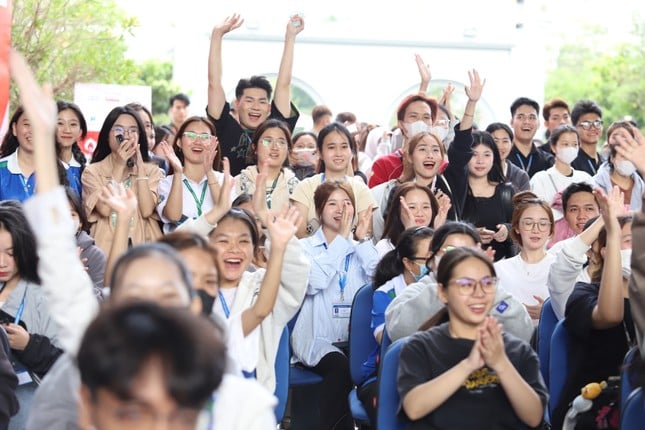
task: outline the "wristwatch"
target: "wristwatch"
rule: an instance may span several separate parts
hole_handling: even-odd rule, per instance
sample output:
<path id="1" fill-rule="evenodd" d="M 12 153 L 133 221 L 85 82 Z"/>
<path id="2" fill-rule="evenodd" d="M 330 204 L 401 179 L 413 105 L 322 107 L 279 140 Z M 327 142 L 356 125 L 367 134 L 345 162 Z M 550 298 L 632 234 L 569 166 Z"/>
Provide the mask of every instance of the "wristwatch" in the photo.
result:
<path id="1" fill-rule="evenodd" d="M 370 241 L 372 240 L 372 236 L 370 235 L 366 235 L 366 236 L 359 240 L 359 244 L 361 244 L 365 242 Z"/>

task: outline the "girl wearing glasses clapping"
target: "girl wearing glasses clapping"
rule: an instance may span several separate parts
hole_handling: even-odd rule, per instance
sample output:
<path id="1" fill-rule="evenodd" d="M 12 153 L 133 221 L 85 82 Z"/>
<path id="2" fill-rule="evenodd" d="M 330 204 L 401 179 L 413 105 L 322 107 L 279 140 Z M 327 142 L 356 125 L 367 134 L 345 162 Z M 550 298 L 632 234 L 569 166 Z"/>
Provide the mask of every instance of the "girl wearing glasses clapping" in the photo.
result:
<path id="1" fill-rule="evenodd" d="M 91 227 L 90 231 L 98 246 L 107 254 L 109 253 L 117 221 L 117 214 L 98 198 L 106 184 L 122 184 L 127 188 L 132 188 L 138 200 L 138 210 L 130 221 L 129 242 L 134 245 L 155 240 L 161 236 L 155 210 L 158 200 L 157 188 L 163 172 L 150 161 L 148 147 L 144 127 L 137 113 L 127 106 L 121 106 L 113 109 L 107 116 L 99 133 L 97 145 L 90 164 L 82 173 L 83 202 Z"/>
<path id="2" fill-rule="evenodd" d="M 525 191 L 514 196 L 513 203 L 514 208 L 511 223 L 511 237 L 520 249 L 520 253 L 514 257 L 496 262 L 495 267 L 502 286 L 519 301 L 525 305 L 532 319 L 536 322 L 539 318 L 543 302 L 549 295 L 547 283 L 550 267 L 555 260 L 555 255 L 546 252 L 547 243 L 554 233 L 554 215 L 548 203 L 529 191 Z"/>
<path id="3" fill-rule="evenodd" d="M 223 175 L 220 171 L 221 157 L 218 150 L 218 141 L 215 135 L 215 126 L 204 117 L 194 116 L 189 118 L 182 124 L 177 132 L 175 141 L 172 146 L 167 142 L 160 142 L 160 147 L 164 156 L 168 160 L 170 167 L 170 174 L 159 182 L 159 192 L 160 202 L 157 207 L 157 212 L 164 224 L 164 232 L 169 232 L 188 219 L 194 219 L 213 208 L 218 196 L 223 179 Z"/>
<path id="4" fill-rule="evenodd" d="M 434 317 L 434 325 L 429 330 L 412 335 L 402 349 L 398 373 L 398 390 L 401 396 L 403 410 L 413 422 L 408 428 L 413 429 L 438 428 L 480 428 L 483 422 L 492 428 L 519 428 L 521 423 L 531 428 L 538 427 L 542 421 L 547 397 L 547 392 L 539 370 L 539 364 L 536 354 L 527 343 L 503 332 L 501 324 L 487 314 L 493 306 L 497 282 L 494 266 L 482 251 L 470 248 L 457 248 L 442 256 L 436 273 L 439 299 L 447 306 Z"/>
<path id="5" fill-rule="evenodd" d="M 244 168 L 235 178 L 235 191 L 239 196 L 243 193 L 254 194 L 256 190 L 257 178 L 261 170 L 267 174 L 267 180 L 264 192 L 266 197 L 267 207 L 270 211 L 278 213 L 285 205 L 289 205 L 289 199 L 299 181 L 295 175 L 288 167 L 288 155 L 292 145 L 291 133 L 286 122 L 274 119 L 269 119 L 262 123 L 254 132 L 251 142 L 251 147 L 255 164 Z"/>

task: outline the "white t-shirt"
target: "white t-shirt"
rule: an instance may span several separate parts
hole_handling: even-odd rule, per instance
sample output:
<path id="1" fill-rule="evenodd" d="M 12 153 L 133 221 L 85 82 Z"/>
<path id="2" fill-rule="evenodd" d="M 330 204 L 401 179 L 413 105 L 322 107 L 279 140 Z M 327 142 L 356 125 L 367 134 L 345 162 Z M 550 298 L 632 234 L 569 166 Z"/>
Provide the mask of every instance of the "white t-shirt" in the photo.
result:
<path id="1" fill-rule="evenodd" d="M 568 186 L 573 183 L 584 182 L 595 188 L 595 185 L 592 177 L 586 172 L 573 169 L 572 176 L 566 176 L 561 173 L 554 166 L 546 170 L 538 172 L 530 179 L 531 190 L 540 198 L 546 201 L 552 208 L 554 198 L 557 193 L 561 192 Z M 563 213 L 559 210 L 553 208 L 553 213 L 555 221 L 559 220 L 563 217 Z"/>
<path id="2" fill-rule="evenodd" d="M 543 300 L 550 296 L 547 284 L 550 267 L 555 260 L 555 256 L 548 252 L 543 259 L 537 263 L 528 263 L 523 260 L 519 254 L 511 258 L 501 260 L 495 263 L 495 270 L 500 281 L 500 285 L 516 299 L 521 303 L 531 305 L 536 305 L 537 301 L 533 296 L 540 296 Z"/>

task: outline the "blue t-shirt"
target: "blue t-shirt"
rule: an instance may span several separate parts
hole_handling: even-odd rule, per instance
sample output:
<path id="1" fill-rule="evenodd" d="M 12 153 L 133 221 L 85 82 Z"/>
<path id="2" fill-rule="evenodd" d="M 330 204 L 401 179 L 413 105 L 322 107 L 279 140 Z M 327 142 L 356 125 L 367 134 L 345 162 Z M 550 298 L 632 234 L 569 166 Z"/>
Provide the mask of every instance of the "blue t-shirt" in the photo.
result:
<path id="1" fill-rule="evenodd" d="M 32 196 L 35 191 L 35 173 L 32 173 L 27 179 L 22 173 L 19 168 L 17 151 L 4 158 L 0 159 L 0 201 L 7 200 L 17 200 L 21 202 Z"/>

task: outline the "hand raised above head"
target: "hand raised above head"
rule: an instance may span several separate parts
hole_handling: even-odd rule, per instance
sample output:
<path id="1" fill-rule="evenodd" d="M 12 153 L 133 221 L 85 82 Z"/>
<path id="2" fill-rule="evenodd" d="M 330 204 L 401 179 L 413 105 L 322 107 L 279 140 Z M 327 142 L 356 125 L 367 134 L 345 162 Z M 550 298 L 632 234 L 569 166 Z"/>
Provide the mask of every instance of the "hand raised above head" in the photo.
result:
<path id="1" fill-rule="evenodd" d="M 482 81 L 477 70 L 473 69 L 472 71 L 468 71 L 468 73 L 470 84 L 469 86 L 465 86 L 465 92 L 469 99 L 470 100 L 475 102 L 479 100 L 481 96 L 486 81 L 485 79 Z"/>
<path id="2" fill-rule="evenodd" d="M 288 22 L 286 31 L 286 35 L 295 37 L 298 34 L 303 30 L 305 25 L 304 16 L 300 14 L 295 14 L 290 17 Z"/>
<path id="3" fill-rule="evenodd" d="M 419 73 L 421 80 L 421 82 L 425 83 L 429 83 L 432 78 L 431 72 L 429 64 L 424 62 L 423 58 L 419 54 L 415 54 L 415 61 L 417 65 Z"/>
<path id="4" fill-rule="evenodd" d="M 244 20 L 238 13 L 232 15 L 227 17 L 220 23 L 216 25 L 213 29 L 213 33 L 223 36 L 227 33 L 233 30 L 239 28 L 243 24 Z"/>

